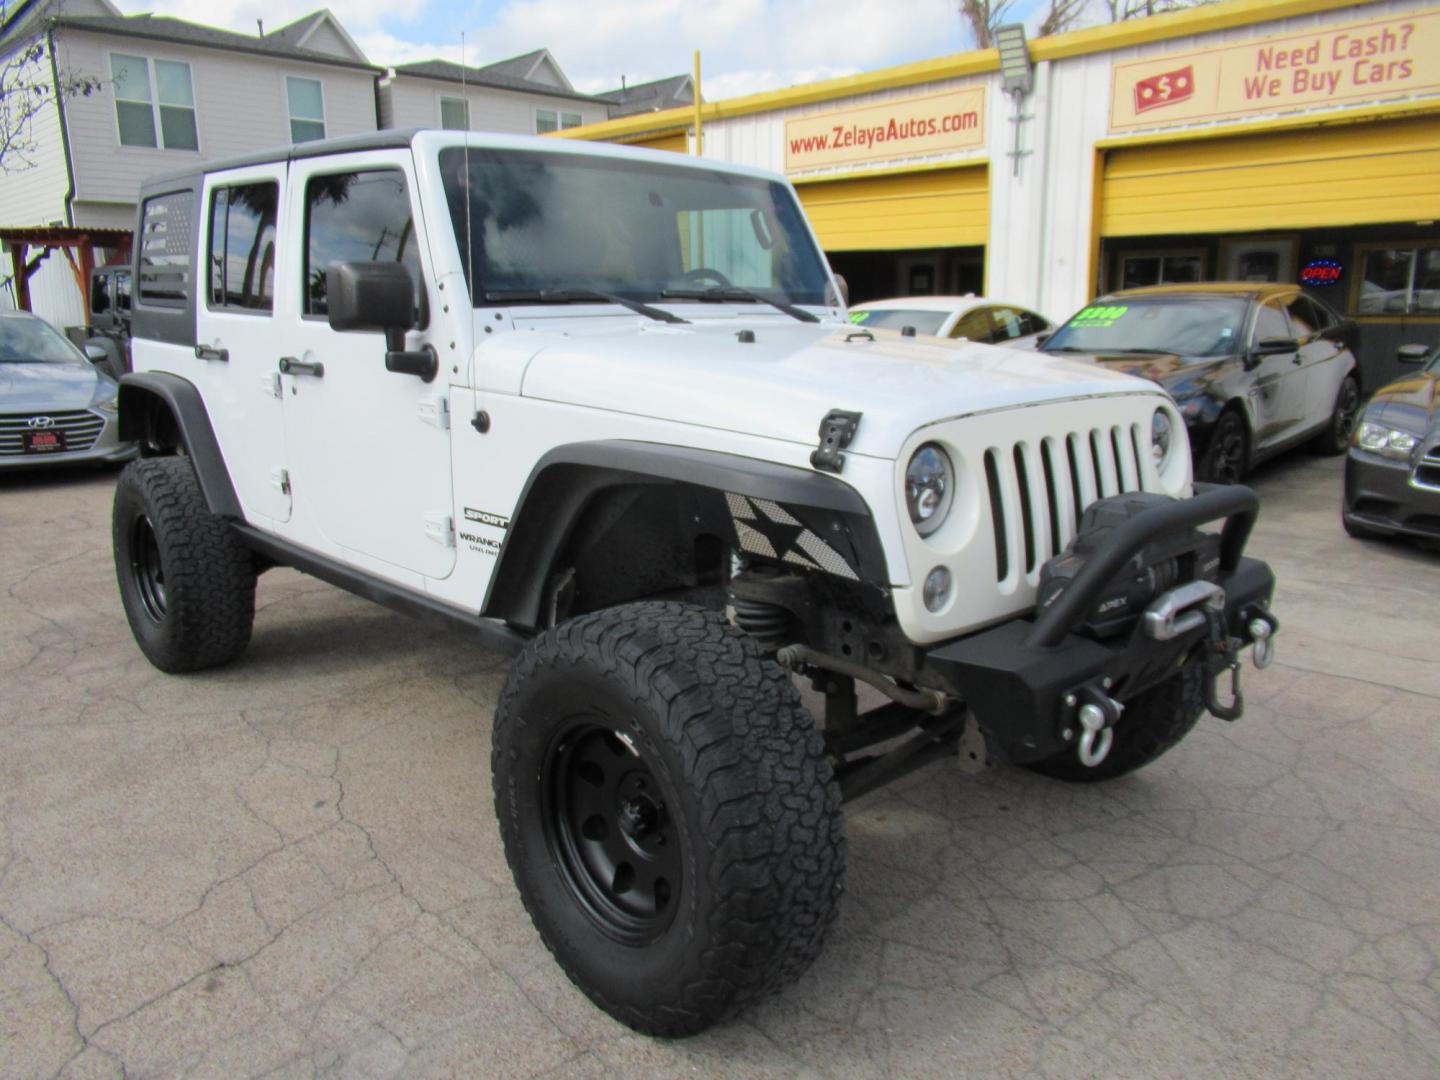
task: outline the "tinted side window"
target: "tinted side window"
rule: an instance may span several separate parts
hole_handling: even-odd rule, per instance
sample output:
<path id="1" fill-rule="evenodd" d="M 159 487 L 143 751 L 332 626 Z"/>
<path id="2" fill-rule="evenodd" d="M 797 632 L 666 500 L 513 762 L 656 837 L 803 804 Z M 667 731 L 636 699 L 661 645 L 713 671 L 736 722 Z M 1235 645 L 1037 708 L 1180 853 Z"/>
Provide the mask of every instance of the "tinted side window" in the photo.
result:
<path id="1" fill-rule="evenodd" d="M 995 307 L 990 310 L 996 327 L 990 341 L 996 344 L 1039 332 L 1039 328 L 1035 325 L 1038 321 L 1031 313 L 1018 309 L 1003 307 Z"/>
<path id="2" fill-rule="evenodd" d="M 139 239 L 139 299 L 142 304 L 172 308 L 184 307 L 189 297 L 194 236 L 195 194 L 187 191 L 153 197 L 145 201 L 141 221 L 141 235 Z"/>
<path id="3" fill-rule="evenodd" d="M 1034 312 L 1026 311 L 1020 311 L 1022 326 L 1022 335 L 1028 335 L 1042 333 L 1051 328 L 1049 322 Z"/>
<path id="4" fill-rule="evenodd" d="M 101 274 L 92 277 L 91 282 L 90 311 L 94 314 L 105 314 L 111 309 L 111 303 L 108 276 Z"/>
<path id="5" fill-rule="evenodd" d="M 209 305 L 213 308 L 226 307 L 261 312 L 272 312 L 278 183 L 268 181 L 217 189 L 212 196 L 209 236 Z"/>
<path id="6" fill-rule="evenodd" d="M 1269 338 L 1287 338 L 1292 335 L 1285 313 L 1281 308 L 1278 301 L 1272 300 L 1262 305 L 1257 312 L 1251 339 L 1252 345 Z"/>
<path id="7" fill-rule="evenodd" d="M 977 342 L 989 342 L 992 330 L 988 308 L 977 308 L 966 313 L 960 318 L 950 332 L 951 338 L 964 338 Z"/>
<path id="8" fill-rule="evenodd" d="M 131 276 L 128 270 L 114 274 L 114 294 L 116 310 L 129 311 L 131 307 Z"/>
<path id="9" fill-rule="evenodd" d="M 419 288 L 420 263 L 405 176 L 398 168 L 313 177 L 307 183 L 306 202 L 307 208 L 304 313 L 324 316 L 328 311 L 326 271 L 331 263 L 343 261 L 394 261 L 406 264 Z"/>
<path id="10" fill-rule="evenodd" d="M 1292 329 L 1293 336 L 1302 341 L 1312 337 L 1324 328 L 1324 323 L 1318 315 L 1312 301 L 1302 294 L 1291 299 L 1286 305 Z"/>

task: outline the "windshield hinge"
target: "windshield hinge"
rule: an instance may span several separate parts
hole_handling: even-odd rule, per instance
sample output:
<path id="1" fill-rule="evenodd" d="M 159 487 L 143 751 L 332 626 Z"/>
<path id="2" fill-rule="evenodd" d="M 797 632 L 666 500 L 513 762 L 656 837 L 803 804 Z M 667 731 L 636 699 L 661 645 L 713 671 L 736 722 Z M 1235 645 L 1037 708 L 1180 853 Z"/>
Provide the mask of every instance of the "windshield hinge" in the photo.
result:
<path id="1" fill-rule="evenodd" d="M 446 548 L 453 547 L 455 542 L 453 522 L 451 515 L 443 513 L 426 513 L 424 517 L 424 530 L 426 537 Z"/>
<path id="2" fill-rule="evenodd" d="M 835 409 L 829 412 L 822 421 L 819 431 L 819 445 L 809 458 L 815 469 L 837 473 L 842 471 L 845 458 L 841 451 L 851 443 L 863 413 Z"/>
<path id="3" fill-rule="evenodd" d="M 450 426 L 448 399 L 442 395 L 433 399 L 420 401 L 418 408 L 418 413 L 421 421 L 442 430 L 448 430 Z"/>

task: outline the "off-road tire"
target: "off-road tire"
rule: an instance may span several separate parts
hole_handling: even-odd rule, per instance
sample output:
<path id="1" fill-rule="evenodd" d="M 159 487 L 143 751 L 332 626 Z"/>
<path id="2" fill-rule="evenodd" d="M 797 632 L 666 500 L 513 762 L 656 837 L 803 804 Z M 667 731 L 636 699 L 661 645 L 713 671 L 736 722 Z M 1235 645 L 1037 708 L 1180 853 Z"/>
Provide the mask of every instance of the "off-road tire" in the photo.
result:
<path id="1" fill-rule="evenodd" d="M 578 617 L 536 637 L 516 658 L 495 714 L 492 766 L 499 829 L 520 896 L 547 947 L 576 986 L 619 1021 L 645 1034 L 673 1037 L 697 1033 L 796 979 L 818 954 L 838 908 L 845 860 L 840 794 L 819 733 L 788 676 L 747 637 L 704 608 L 669 602 L 642 602 Z M 647 941 L 620 941 L 582 898 L 575 871 L 554 845 L 560 816 L 549 811 L 556 757 L 569 753 L 566 732 L 591 722 L 622 734 L 660 789 L 683 869 L 670 902 L 672 921 Z M 639 766 L 617 751 L 619 768 Z"/>
<path id="2" fill-rule="evenodd" d="M 1029 769 L 1055 779 L 1078 783 L 1105 781 L 1122 776 L 1151 763 L 1179 743 L 1192 729 L 1204 711 L 1204 664 L 1192 659 L 1178 673 L 1127 702 L 1114 728 L 1114 741 L 1108 756 L 1096 767 L 1087 767 L 1080 762 L 1075 749 L 1070 748 L 1050 758 L 1027 765 Z"/>
<path id="3" fill-rule="evenodd" d="M 1359 417 L 1361 398 L 1359 381 L 1352 372 L 1346 375 L 1338 389 L 1335 403 L 1326 428 L 1309 443 L 1308 448 L 1311 452 L 1326 456 L 1337 456 L 1347 451 Z"/>
<path id="4" fill-rule="evenodd" d="M 118 480 L 112 518 L 113 549 L 122 604 L 138 646 L 152 664 L 166 673 L 186 673 L 224 665 L 239 656 L 249 644 L 253 625 L 256 576 L 253 558 L 224 521 L 209 512 L 188 457 L 141 458 L 126 465 Z"/>
<path id="5" fill-rule="evenodd" d="M 1214 483 L 1233 484 L 1241 480 L 1249 465 L 1250 434 L 1243 416 L 1233 409 L 1227 409 L 1220 416 L 1208 435 L 1203 453 L 1195 463 L 1195 476 L 1197 480 Z"/>

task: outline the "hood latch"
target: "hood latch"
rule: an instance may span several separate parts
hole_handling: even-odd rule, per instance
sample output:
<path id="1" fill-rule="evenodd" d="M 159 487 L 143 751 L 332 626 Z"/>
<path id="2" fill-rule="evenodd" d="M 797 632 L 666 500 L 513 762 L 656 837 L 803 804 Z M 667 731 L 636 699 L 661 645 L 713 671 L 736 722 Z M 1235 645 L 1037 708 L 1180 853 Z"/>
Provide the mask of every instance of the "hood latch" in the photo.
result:
<path id="1" fill-rule="evenodd" d="M 819 445 L 809 458 L 812 466 L 819 470 L 841 473 L 845 459 L 842 450 L 849 446 L 858 428 L 862 413 L 835 409 L 829 412 L 822 421 L 819 431 Z"/>

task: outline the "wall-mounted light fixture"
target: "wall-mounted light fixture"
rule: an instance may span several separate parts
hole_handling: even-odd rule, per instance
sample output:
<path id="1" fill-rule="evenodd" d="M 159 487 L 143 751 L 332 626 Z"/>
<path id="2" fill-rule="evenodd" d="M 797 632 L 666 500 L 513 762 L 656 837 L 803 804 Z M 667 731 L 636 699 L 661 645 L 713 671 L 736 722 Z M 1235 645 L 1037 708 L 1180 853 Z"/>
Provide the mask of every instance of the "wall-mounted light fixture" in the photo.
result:
<path id="1" fill-rule="evenodd" d="M 999 54 L 1003 91 L 1012 94 L 1025 94 L 1031 91 L 1033 68 L 1028 51 L 1025 29 L 1023 23 L 1011 23 L 998 26 L 993 33 L 993 40 Z"/>

